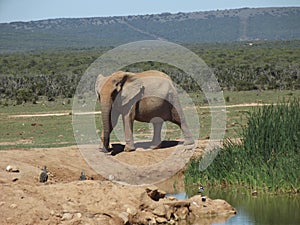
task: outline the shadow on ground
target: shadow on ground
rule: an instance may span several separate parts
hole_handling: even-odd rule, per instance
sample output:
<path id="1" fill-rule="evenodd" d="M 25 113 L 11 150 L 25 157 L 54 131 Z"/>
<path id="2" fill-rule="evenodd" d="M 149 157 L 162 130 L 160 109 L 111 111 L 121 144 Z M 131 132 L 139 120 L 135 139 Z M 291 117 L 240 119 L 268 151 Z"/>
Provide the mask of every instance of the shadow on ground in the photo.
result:
<path id="1" fill-rule="evenodd" d="M 114 156 L 124 151 L 125 145 L 121 144 L 112 144 L 112 148 L 109 151 L 111 154 L 112 155 Z M 173 147 L 179 145 L 179 144 L 183 144 L 183 142 L 175 141 L 162 141 L 160 145 L 159 146 L 160 149 Z M 151 143 L 150 141 L 148 142 L 137 142 L 135 145 L 135 146 L 137 149 L 150 150 L 151 148 Z"/>

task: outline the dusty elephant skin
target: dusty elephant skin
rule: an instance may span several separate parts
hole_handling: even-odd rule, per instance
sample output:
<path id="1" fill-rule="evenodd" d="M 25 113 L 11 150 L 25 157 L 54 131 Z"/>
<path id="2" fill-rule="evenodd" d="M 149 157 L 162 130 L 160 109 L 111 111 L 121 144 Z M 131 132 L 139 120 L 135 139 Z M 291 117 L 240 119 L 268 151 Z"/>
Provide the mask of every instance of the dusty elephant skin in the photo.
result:
<path id="1" fill-rule="evenodd" d="M 187 200 L 181 201 L 171 197 L 165 198 L 165 193 L 154 186 L 139 187 L 135 186 L 125 186 L 107 181 L 97 174 L 86 164 L 77 147 L 59 148 L 20 150 L 1 150 L 0 171 L 0 224 L 78 224 L 98 224 L 103 225 L 136 224 L 209 224 L 222 221 L 234 215 L 235 211 L 229 204 L 222 200 L 212 200 L 208 198 L 204 203 L 199 195 Z M 43 165 L 47 165 L 47 169 L 49 177 L 48 181 L 44 183 L 39 183 L 39 176 Z M 6 171 L 6 166 L 12 163 L 19 168 L 19 173 Z M 129 153 L 141 160 L 150 160 L 138 152 Z M 80 180 L 80 176 L 83 169 L 87 178 L 86 180 Z"/>
<path id="2" fill-rule="evenodd" d="M 109 150 L 110 134 L 116 125 L 119 116 L 122 115 L 125 138 L 125 151 L 131 151 L 135 150 L 133 135 L 133 121 L 135 120 L 143 122 L 152 123 L 154 128 L 154 133 L 151 145 L 152 148 L 158 148 L 161 142 L 161 132 L 163 121 L 170 121 L 178 125 L 181 129 L 185 138 L 184 145 L 188 146 L 192 148 L 194 141 L 185 120 L 176 89 L 173 84 L 169 76 L 159 71 L 152 70 L 139 73 L 134 73 L 119 71 L 107 77 L 99 75 L 96 82 L 96 91 L 101 107 L 103 128 L 101 137 L 102 141 L 100 148 L 105 151 Z"/>

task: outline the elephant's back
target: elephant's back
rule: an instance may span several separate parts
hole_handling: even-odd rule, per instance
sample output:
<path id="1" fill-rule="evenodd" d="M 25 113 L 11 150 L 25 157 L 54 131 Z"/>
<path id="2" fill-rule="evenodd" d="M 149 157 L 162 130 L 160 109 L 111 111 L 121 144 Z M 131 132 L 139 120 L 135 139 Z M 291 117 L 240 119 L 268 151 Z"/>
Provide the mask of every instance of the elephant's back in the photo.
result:
<path id="1" fill-rule="evenodd" d="M 156 70 L 147 70 L 149 71 L 145 71 L 143 72 L 137 73 L 138 76 L 142 78 L 143 77 L 159 77 L 171 80 L 171 78 L 166 74 L 160 71 Z"/>

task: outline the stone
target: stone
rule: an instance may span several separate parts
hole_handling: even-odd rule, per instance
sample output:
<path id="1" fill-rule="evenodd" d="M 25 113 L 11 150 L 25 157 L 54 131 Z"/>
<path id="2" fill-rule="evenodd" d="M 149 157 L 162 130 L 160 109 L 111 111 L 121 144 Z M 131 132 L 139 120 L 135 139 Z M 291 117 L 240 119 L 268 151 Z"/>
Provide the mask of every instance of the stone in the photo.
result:
<path id="1" fill-rule="evenodd" d="M 162 217 L 157 217 L 156 220 L 156 222 L 160 224 L 163 223 L 167 223 L 168 222 L 166 218 Z"/>
<path id="2" fill-rule="evenodd" d="M 82 214 L 78 212 L 77 214 L 76 212 L 76 217 L 78 218 L 82 218 Z"/>
<path id="3" fill-rule="evenodd" d="M 18 167 L 14 165 L 9 165 L 6 167 L 6 171 L 8 172 L 12 172 L 19 173 L 20 171 Z"/>
<path id="4" fill-rule="evenodd" d="M 126 212 L 121 212 L 121 214 L 120 212 L 118 216 L 123 220 L 124 224 L 127 224 L 129 221 L 128 216 L 130 215 Z"/>
<path id="5" fill-rule="evenodd" d="M 10 205 L 10 208 L 14 209 L 17 208 L 17 204 L 14 203 Z"/>
<path id="6" fill-rule="evenodd" d="M 128 206 L 126 212 L 131 215 L 135 216 L 137 213 L 138 212 L 136 208 L 132 206 Z"/>
<path id="7" fill-rule="evenodd" d="M 167 220 L 170 220 L 172 217 L 174 213 L 174 208 L 172 207 L 170 207 L 166 205 L 165 207 L 166 209 L 166 216 Z"/>
<path id="8" fill-rule="evenodd" d="M 163 191 L 158 189 L 158 188 L 154 186 L 150 186 L 146 188 L 146 191 L 148 195 L 152 200 L 157 201 L 161 198 L 164 198 L 166 194 L 167 193 Z"/>
<path id="9" fill-rule="evenodd" d="M 65 221 L 66 220 L 71 220 L 73 218 L 73 214 L 69 213 L 64 213 L 62 216 L 61 220 Z"/>
<path id="10" fill-rule="evenodd" d="M 157 215 L 158 216 L 162 216 L 162 217 L 166 215 L 167 211 L 166 213 L 166 207 L 165 209 L 164 205 L 159 205 L 153 210 L 153 214 Z"/>
<path id="11" fill-rule="evenodd" d="M 173 201 L 177 201 L 178 199 L 177 198 L 173 196 L 171 196 L 167 197 L 168 200 Z"/>
<path id="12" fill-rule="evenodd" d="M 146 211 L 141 211 L 143 212 L 139 212 L 139 213 L 136 217 L 137 221 L 136 219 L 133 224 L 156 224 L 155 216 L 151 213 Z"/>
<path id="13" fill-rule="evenodd" d="M 180 220 L 185 220 L 187 217 L 189 213 L 189 211 L 187 207 L 180 207 L 182 208 L 178 208 L 176 212 L 176 213 Z"/>

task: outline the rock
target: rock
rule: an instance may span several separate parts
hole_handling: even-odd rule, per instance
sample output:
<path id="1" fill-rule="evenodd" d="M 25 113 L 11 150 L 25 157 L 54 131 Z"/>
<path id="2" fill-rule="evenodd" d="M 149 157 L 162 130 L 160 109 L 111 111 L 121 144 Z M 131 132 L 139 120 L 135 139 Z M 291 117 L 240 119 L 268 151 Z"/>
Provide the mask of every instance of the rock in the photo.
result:
<path id="1" fill-rule="evenodd" d="M 149 186 L 151 187 L 147 187 L 146 190 L 147 193 L 149 197 L 155 201 L 157 201 L 161 198 L 164 198 L 166 194 L 166 192 L 159 190 L 157 187 L 153 186 Z"/>
<path id="2" fill-rule="evenodd" d="M 67 220 L 71 220 L 73 218 L 73 214 L 69 213 L 64 213 L 62 216 L 61 220 L 63 221 Z"/>
<path id="3" fill-rule="evenodd" d="M 13 172 L 17 173 L 20 172 L 19 168 L 17 166 L 13 165 L 9 165 L 6 167 L 6 171 L 9 172 Z"/>
<path id="4" fill-rule="evenodd" d="M 177 201 L 178 199 L 173 196 L 170 196 L 166 198 L 169 200 L 172 201 Z"/>
<path id="5" fill-rule="evenodd" d="M 156 216 L 161 216 L 161 217 L 165 216 L 167 212 L 166 211 L 166 207 L 165 209 L 164 205 L 160 205 L 158 206 L 153 210 L 153 214 L 158 215 Z"/>
<path id="6" fill-rule="evenodd" d="M 128 216 L 130 215 L 126 212 L 123 212 L 118 215 L 123 221 L 125 225 L 126 224 L 129 222 Z"/>
<path id="7" fill-rule="evenodd" d="M 189 213 L 189 211 L 187 207 L 180 207 L 182 208 L 178 208 L 176 212 L 176 214 L 180 220 L 186 220 L 187 217 Z"/>
<path id="8" fill-rule="evenodd" d="M 76 217 L 79 218 L 83 217 L 82 216 L 82 214 L 80 213 L 76 213 Z"/>
<path id="9" fill-rule="evenodd" d="M 138 212 L 136 208 L 132 206 L 128 206 L 126 212 L 131 215 L 135 216 L 137 213 Z"/>
<path id="10" fill-rule="evenodd" d="M 14 203 L 10 205 L 10 208 L 14 209 L 17 208 L 17 204 Z"/>
<path id="11" fill-rule="evenodd" d="M 163 223 L 167 223 L 168 222 L 166 218 L 162 217 L 157 217 L 156 220 L 156 222 L 160 224 Z"/>
<path id="12" fill-rule="evenodd" d="M 181 200 L 177 201 L 167 202 L 164 204 L 166 205 L 179 208 L 182 207 L 189 207 L 191 203 L 191 201 L 189 200 Z"/>
<path id="13" fill-rule="evenodd" d="M 166 211 L 166 216 L 167 220 L 170 220 L 172 217 L 174 213 L 174 208 L 167 205 L 165 205 Z"/>
<path id="14" fill-rule="evenodd" d="M 156 224 L 155 216 L 152 213 L 144 211 L 140 211 L 142 212 L 139 212 L 137 216 L 134 218 L 136 218 L 132 224 Z"/>
<path id="15" fill-rule="evenodd" d="M 209 198 L 206 197 L 204 202 L 202 198 L 202 196 L 198 195 L 191 197 L 191 204 L 189 208 L 190 212 L 190 214 L 192 214 L 197 217 L 201 215 L 211 216 L 224 215 L 232 215 L 236 213 L 236 210 L 224 200 L 218 200 L 220 199 L 213 200 Z"/>

